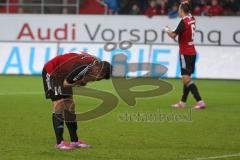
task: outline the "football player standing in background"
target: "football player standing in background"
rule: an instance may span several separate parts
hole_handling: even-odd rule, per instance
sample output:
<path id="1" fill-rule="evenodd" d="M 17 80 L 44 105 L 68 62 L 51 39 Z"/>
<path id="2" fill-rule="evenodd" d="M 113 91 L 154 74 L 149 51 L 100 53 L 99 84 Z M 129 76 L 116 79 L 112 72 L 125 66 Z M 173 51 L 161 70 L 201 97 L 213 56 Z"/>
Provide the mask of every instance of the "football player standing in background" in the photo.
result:
<path id="1" fill-rule="evenodd" d="M 172 107 L 177 108 L 184 108 L 186 105 L 187 98 L 190 92 L 192 93 L 197 103 L 193 108 L 196 109 L 204 109 L 206 106 L 200 95 L 197 87 L 193 81 L 191 79 L 191 75 L 194 73 L 196 60 L 196 52 L 194 42 L 194 35 L 196 26 L 195 25 L 196 21 L 194 17 L 191 14 L 190 4 L 185 2 L 186 3 L 182 3 L 179 7 L 179 15 L 182 19 L 179 24 L 176 30 L 175 31 L 171 31 L 169 27 L 165 27 L 164 29 L 168 34 L 171 38 L 176 38 L 177 35 L 178 37 L 179 44 L 180 50 L 180 55 L 181 71 L 183 86 L 184 84 L 183 90 L 183 94 L 181 100 L 177 103 L 173 105 L 172 106 Z"/>

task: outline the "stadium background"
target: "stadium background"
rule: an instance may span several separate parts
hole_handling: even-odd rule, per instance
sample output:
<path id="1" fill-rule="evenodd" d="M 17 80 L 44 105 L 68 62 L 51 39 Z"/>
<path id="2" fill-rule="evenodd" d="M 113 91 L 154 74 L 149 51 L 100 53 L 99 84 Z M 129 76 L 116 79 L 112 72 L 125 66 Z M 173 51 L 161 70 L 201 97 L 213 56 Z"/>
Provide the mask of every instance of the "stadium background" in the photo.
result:
<path id="1" fill-rule="evenodd" d="M 155 1 L 139 0 L 130 1 L 124 0 L 83 0 L 79 1 L 69 0 L 0 0 L 0 6 L 0 75 L 0 108 L 1 112 L 0 135 L 2 144 L 0 148 L 0 159 L 148 159 L 181 160 L 203 158 L 209 157 L 235 160 L 239 159 L 240 152 L 239 121 L 240 103 L 239 99 L 240 59 L 240 24 L 239 11 L 240 5 L 238 0 L 201 0 L 191 1 L 193 8 L 193 12 L 197 17 L 197 26 L 196 39 L 197 49 L 199 53 L 195 77 L 204 98 L 208 105 L 207 110 L 191 113 L 191 122 L 136 123 L 127 121 L 121 122 L 118 116 L 127 113 L 144 113 L 155 112 L 159 109 L 166 114 L 189 114 L 188 110 L 172 110 L 169 106 L 177 100 L 182 90 L 180 81 L 175 79 L 180 77 L 178 50 L 177 42 L 167 37 L 162 28 L 167 24 L 174 30 L 180 20 L 177 16 L 178 0 L 159 0 Z M 175 89 L 167 95 L 148 99 L 139 99 L 136 107 L 130 108 L 121 99 L 117 109 L 103 117 L 92 121 L 80 123 L 79 134 L 95 147 L 85 151 L 74 151 L 61 153 L 56 151 L 53 146 L 55 142 L 50 121 L 51 111 L 50 102 L 44 99 L 42 82 L 39 75 L 45 62 L 55 56 L 73 50 L 83 50 L 109 61 L 114 54 L 125 53 L 128 57 L 128 62 L 152 62 L 162 64 L 169 69 L 164 79 L 173 85 Z M 115 50 L 109 53 L 103 49 L 105 43 L 110 41 L 118 43 L 124 40 L 132 40 L 133 46 L 128 50 Z M 88 110 L 97 105 L 99 101 L 84 97 L 75 97 L 77 104 L 78 111 L 83 112 Z M 110 82 L 103 81 L 88 85 L 92 88 L 103 89 L 117 95 Z M 195 102 L 190 99 L 188 108 Z M 146 86 L 139 89 L 150 89 Z M 132 77 L 139 74 L 132 73 Z"/>
<path id="2" fill-rule="evenodd" d="M 40 74 L 43 65 L 51 58 L 59 54 L 75 50 L 83 50 L 95 55 L 102 59 L 110 61 L 111 57 L 118 52 L 125 52 L 130 56 L 128 62 L 151 62 L 165 64 L 169 70 L 165 77 L 175 78 L 180 76 L 178 60 L 178 49 L 177 42 L 170 39 L 162 29 L 166 24 L 175 29 L 180 19 L 172 14 L 174 7 L 179 1 L 169 0 L 171 1 L 133 1 L 129 2 L 125 1 L 66 1 L 14 1 L 8 0 L 1 3 L 1 12 L 6 12 L 7 14 L 0 14 L 1 27 L 0 34 L 0 42 L 2 57 L 0 64 L 0 70 L 2 74 Z M 233 15 L 237 15 L 239 11 L 239 1 L 220 1 L 219 5 L 214 1 L 193 1 L 193 11 L 194 13 L 201 8 L 201 13 L 195 13 L 202 16 L 198 17 L 197 30 L 195 36 L 195 41 L 199 54 L 196 72 L 194 76 L 198 78 L 225 79 L 240 79 L 240 73 L 236 72 L 236 68 L 240 68 L 238 61 L 240 57 L 239 49 L 240 39 L 240 30 L 239 17 L 229 17 L 224 16 L 220 17 L 210 17 L 208 16 Z M 128 51 L 115 50 L 113 54 L 102 49 L 106 42 L 118 42 L 130 39 L 135 45 Z M 132 14 L 135 5 L 139 7 L 139 13 L 147 16 L 128 15 L 127 20 L 125 14 Z M 106 15 L 76 15 L 77 13 L 92 14 L 116 14 L 112 16 Z M 54 13 L 53 15 L 45 14 L 8 14 L 11 13 L 37 13 Z M 75 15 L 65 15 L 66 13 L 75 13 Z M 160 12 L 163 7 L 166 12 Z M 230 53 L 232 58 L 226 58 Z M 163 16 L 163 14 L 168 14 L 168 16 Z"/>

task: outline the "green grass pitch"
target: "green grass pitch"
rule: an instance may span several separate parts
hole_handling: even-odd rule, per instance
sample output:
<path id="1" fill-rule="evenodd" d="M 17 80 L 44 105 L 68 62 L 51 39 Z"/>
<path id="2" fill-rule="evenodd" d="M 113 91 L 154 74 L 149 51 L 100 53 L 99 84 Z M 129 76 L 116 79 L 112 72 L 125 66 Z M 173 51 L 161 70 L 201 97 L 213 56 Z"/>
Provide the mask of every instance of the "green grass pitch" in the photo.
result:
<path id="1" fill-rule="evenodd" d="M 55 140 L 51 119 L 51 102 L 44 98 L 41 78 L 37 76 L 0 76 L 0 146 L 0 160 L 93 160 L 97 159 L 102 160 L 197 160 L 197 158 L 211 157 L 236 154 L 240 153 L 240 81 L 197 80 L 195 81 L 198 85 L 204 99 L 208 105 L 207 110 L 192 111 L 191 115 L 192 121 L 183 121 L 135 122 L 125 121 L 120 119 L 120 115 L 124 113 L 151 112 L 157 112 L 158 110 L 166 114 L 187 114 L 191 106 L 195 103 L 192 97 L 189 97 L 188 109 L 176 110 L 169 108 L 170 105 L 178 100 L 181 93 L 182 86 L 180 81 L 171 79 L 167 81 L 173 85 L 175 89 L 170 93 L 163 96 L 146 99 L 138 99 L 136 107 L 130 107 L 121 100 L 117 108 L 112 112 L 100 118 L 85 122 L 79 122 L 79 128 L 78 133 L 80 138 L 85 140 L 93 146 L 91 149 L 77 149 L 70 151 L 59 151 L 54 148 Z M 77 110 L 83 112 L 97 105 L 101 101 L 85 97 L 75 96 Z M 111 81 L 102 81 L 88 86 L 106 90 L 117 96 L 112 86 Z M 217 159 L 239 160 L 239 156 L 233 157 L 219 158 Z M 66 127 L 65 129 L 65 139 L 69 139 Z"/>

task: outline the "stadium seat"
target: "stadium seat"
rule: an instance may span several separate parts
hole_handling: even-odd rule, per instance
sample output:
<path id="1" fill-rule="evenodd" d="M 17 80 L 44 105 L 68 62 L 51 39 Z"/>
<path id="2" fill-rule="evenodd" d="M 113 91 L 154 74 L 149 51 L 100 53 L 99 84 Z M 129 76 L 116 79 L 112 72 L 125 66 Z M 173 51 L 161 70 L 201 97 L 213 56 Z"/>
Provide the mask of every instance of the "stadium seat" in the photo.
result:
<path id="1" fill-rule="evenodd" d="M 18 13 L 19 6 L 11 6 L 10 4 L 9 9 L 9 13 Z M 0 6 L 0 13 L 7 13 L 7 7 L 5 6 Z M 9 3 L 17 3 L 18 5 L 19 1 L 20 0 L 9 0 Z"/>
<path id="2" fill-rule="evenodd" d="M 104 14 L 105 12 L 105 6 L 104 6 L 96 0 L 85 0 L 83 4 L 80 7 L 79 13 L 82 14 Z"/>

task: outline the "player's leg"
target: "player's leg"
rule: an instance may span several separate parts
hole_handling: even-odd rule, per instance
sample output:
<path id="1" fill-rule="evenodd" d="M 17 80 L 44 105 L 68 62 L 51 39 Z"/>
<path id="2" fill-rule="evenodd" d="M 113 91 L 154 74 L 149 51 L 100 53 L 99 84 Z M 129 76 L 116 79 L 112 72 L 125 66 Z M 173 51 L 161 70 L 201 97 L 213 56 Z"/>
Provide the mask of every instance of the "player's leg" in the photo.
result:
<path id="1" fill-rule="evenodd" d="M 60 144 L 63 140 L 64 124 L 63 114 L 64 108 L 64 104 L 61 102 L 64 100 L 56 100 L 58 101 L 53 101 L 53 109 L 52 120 L 55 133 L 56 137 L 57 144 Z"/>
<path id="2" fill-rule="evenodd" d="M 52 102 L 53 106 L 52 120 L 53 126 L 55 133 L 57 143 L 56 147 L 60 149 L 70 149 L 72 148 L 70 145 L 63 141 L 63 132 L 64 128 L 63 124 L 64 124 L 63 116 L 64 104 L 62 103 L 62 99 L 59 97 L 55 96 L 54 92 L 51 89 L 50 81 L 50 76 L 45 69 L 43 69 L 42 74 L 43 83 L 44 87 L 45 95 L 47 99 L 51 99 L 53 103 Z"/>
<path id="3" fill-rule="evenodd" d="M 188 75 L 183 75 L 182 78 L 183 83 L 184 87 L 182 99 L 183 102 L 186 102 L 188 94 L 189 94 L 189 91 L 191 91 L 191 93 L 192 93 L 194 97 L 197 102 L 202 100 L 197 87 L 193 81 L 192 81 L 190 76 Z"/>
<path id="4" fill-rule="evenodd" d="M 72 98 L 68 98 L 64 100 L 65 106 L 64 114 L 65 122 L 66 125 L 69 131 L 70 136 L 71 140 L 71 142 L 76 142 L 78 141 L 77 130 L 77 123 L 75 111 L 75 104 Z"/>
<path id="5" fill-rule="evenodd" d="M 193 108 L 197 109 L 201 109 L 205 108 L 205 106 L 204 102 L 203 102 L 198 89 L 196 85 L 192 79 L 191 80 L 191 76 L 194 72 L 195 71 L 196 55 L 186 55 L 181 57 L 183 64 L 184 62 L 182 69 L 182 76 L 183 84 L 185 89 L 185 93 L 184 91 L 182 99 L 184 101 L 187 96 L 189 92 L 190 91 L 194 97 L 197 102 L 197 105 Z"/>
<path id="6" fill-rule="evenodd" d="M 195 69 L 196 56 L 191 56 L 181 55 L 180 58 L 181 67 L 181 71 L 183 87 L 183 94 L 181 100 L 182 101 L 180 101 L 174 105 L 173 106 L 173 107 L 178 108 L 184 108 L 190 91 L 192 93 L 195 99 L 198 103 L 197 104 L 194 108 L 199 109 L 205 108 L 205 105 L 200 95 L 197 87 L 194 83 L 191 78 L 191 74 L 193 74 Z"/>
<path id="7" fill-rule="evenodd" d="M 191 80 L 190 76 L 186 75 L 182 75 L 181 79 L 183 84 L 183 93 L 180 101 L 173 105 L 172 106 L 172 107 L 177 108 L 184 108 L 186 105 L 187 100 L 190 90 L 189 85 L 188 87 L 188 82 L 191 81 Z"/>
<path id="8" fill-rule="evenodd" d="M 72 149 L 72 147 L 69 143 L 65 142 L 63 138 L 64 126 L 64 116 L 63 118 L 64 110 L 65 106 L 64 99 L 60 99 L 60 100 L 53 101 L 53 113 L 52 117 L 53 127 L 55 132 L 57 144 L 56 147 L 60 149 Z"/>
<path id="9" fill-rule="evenodd" d="M 172 107 L 177 108 L 184 108 L 186 105 L 187 100 L 190 90 L 187 84 L 191 79 L 190 76 L 191 75 L 189 71 L 187 70 L 187 66 L 188 62 L 184 55 L 180 55 L 181 72 L 181 77 L 182 75 L 181 79 L 183 84 L 183 93 L 180 101 L 173 105 L 172 106 Z"/>
<path id="10" fill-rule="evenodd" d="M 194 106 L 194 109 L 202 109 L 206 107 L 206 106 L 200 95 L 199 91 L 195 83 L 191 80 L 190 76 L 183 76 L 183 79 L 185 79 L 183 83 L 184 83 L 184 86 L 186 89 L 188 93 L 190 91 L 197 102 L 196 106 Z M 184 94 L 183 96 L 183 99 L 181 100 L 185 100 L 184 98 Z"/>
<path id="11" fill-rule="evenodd" d="M 191 80 L 190 80 L 188 84 L 189 87 L 191 92 L 192 93 L 194 97 L 197 102 L 197 104 L 192 108 L 197 109 L 204 109 L 206 106 L 200 95 L 197 85 Z M 190 74 L 193 74 L 195 72 L 196 56 L 196 55 L 192 56 L 188 56 L 188 61 L 189 67 L 188 67 L 190 71 Z"/>
<path id="12" fill-rule="evenodd" d="M 194 97 L 197 102 L 202 100 L 202 99 L 199 93 L 198 89 L 196 85 L 193 81 L 194 80 L 191 80 L 190 76 L 183 76 L 183 80 L 184 78 L 183 82 L 184 86 L 188 92 L 191 91 L 191 93 L 192 93 Z M 184 95 L 182 96 L 184 97 L 183 99 L 184 101 L 185 99 Z"/>
<path id="13" fill-rule="evenodd" d="M 72 99 L 73 92 L 71 87 L 66 87 L 68 88 L 62 87 L 63 91 L 62 89 L 64 95 L 62 95 L 64 98 L 64 117 L 65 123 L 68 129 L 70 137 L 72 143 L 80 141 L 78 140 L 77 131 L 77 121 L 75 111 L 75 104 L 73 98 Z"/>
<path id="14" fill-rule="evenodd" d="M 64 116 L 66 125 L 69 131 L 70 136 L 71 140 L 71 143 L 72 147 L 81 148 L 88 148 L 91 146 L 89 145 L 83 141 L 78 139 L 77 132 L 77 122 L 75 110 L 75 104 L 72 98 L 68 98 L 64 100 L 65 105 Z"/>
<path id="15" fill-rule="evenodd" d="M 183 90 L 183 94 L 181 100 L 182 102 L 186 103 L 187 101 L 188 96 L 190 91 L 189 86 L 189 82 L 191 81 L 191 77 L 188 75 L 182 75 Z"/>

